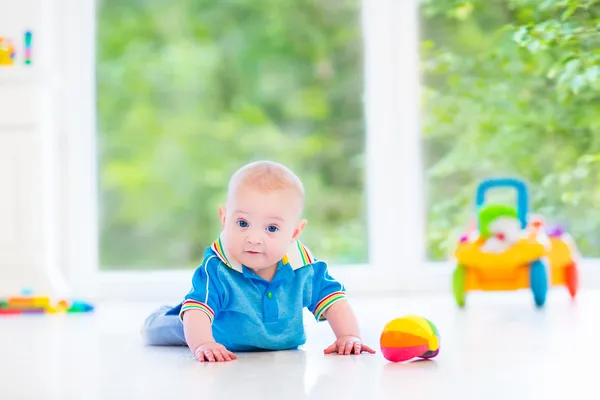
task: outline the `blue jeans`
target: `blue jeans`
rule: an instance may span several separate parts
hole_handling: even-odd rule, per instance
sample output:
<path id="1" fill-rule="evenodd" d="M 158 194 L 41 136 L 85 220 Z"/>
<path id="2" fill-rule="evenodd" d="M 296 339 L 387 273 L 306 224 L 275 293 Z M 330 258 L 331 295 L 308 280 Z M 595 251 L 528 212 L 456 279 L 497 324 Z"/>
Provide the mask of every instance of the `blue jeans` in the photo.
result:
<path id="1" fill-rule="evenodd" d="M 185 338 L 183 324 L 178 315 L 169 315 L 165 314 L 173 307 L 163 306 L 147 317 L 142 327 L 141 332 L 142 336 L 148 345 L 157 346 L 183 346 L 187 345 Z"/>

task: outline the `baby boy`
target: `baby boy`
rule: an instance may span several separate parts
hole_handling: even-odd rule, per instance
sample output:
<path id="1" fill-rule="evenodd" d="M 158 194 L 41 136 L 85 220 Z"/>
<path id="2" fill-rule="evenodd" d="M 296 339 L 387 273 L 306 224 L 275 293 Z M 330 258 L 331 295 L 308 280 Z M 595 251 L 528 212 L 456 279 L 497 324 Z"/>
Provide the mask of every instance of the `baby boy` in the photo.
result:
<path id="1" fill-rule="evenodd" d="M 223 231 L 219 237 L 205 252 L 203 261 L 193 274 L 191 291 L 186 295 L 183 302 L 174 308 L 162 307 L 147 318 L 141 332 L 149 345 L 187 345 L 199 361 L 230 361 L 236 359 L 234 352 L 294 349 L 306 342 L 303 321 L 303 309 L 307 308 L 318 321 L 328 321 L 337 339 L 323 352 L 345 355 L 375 352 L 372 348 L 362 343 L 356 318 L 346 298 L 345 288 L 329 274 L 326 263 L 313 257 L 309 250 L 299 242 L 299 237 L 307 223 L 302 218 L 304 202 L 304 188 L 298 177 L 286 167 L 274 162 L 262 161 L 245 165 L 233 175 L 229 183 L 227 199 L 224 207 L 218 208 Z"/>

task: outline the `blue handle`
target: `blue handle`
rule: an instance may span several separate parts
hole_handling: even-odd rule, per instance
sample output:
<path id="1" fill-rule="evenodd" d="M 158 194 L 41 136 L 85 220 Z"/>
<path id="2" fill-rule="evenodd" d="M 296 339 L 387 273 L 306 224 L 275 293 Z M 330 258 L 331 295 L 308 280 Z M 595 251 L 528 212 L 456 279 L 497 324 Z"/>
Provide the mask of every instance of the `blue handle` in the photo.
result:
<path id="1" fill-rule="evenodd" d="M 521 180 L 510 178 L 500 178 L 498 179 L 489 179 L 481 182 L 478 187 L 476 195 L 476 206 L 478 210 L 485 203 L 485 195 L 488 190 L 495 188 L 505 187 L 514 188 L 517 192 L 517 215 L 523 230 L 527 224 L 528 205 L 529 207 L 528 193 L 526 184 Z"/>

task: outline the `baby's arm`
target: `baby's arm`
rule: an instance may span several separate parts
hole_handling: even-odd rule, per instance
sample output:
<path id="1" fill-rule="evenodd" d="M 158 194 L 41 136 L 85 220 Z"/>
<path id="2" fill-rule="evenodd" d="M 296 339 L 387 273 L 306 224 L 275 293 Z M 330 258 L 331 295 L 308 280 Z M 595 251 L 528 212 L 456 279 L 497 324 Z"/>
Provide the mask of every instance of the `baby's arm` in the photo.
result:
<path id="1" fill-rule="evenodd" d="M 358 322 L 354 313 L 349 304 L 348 299 L 342 299 L 331 306 L 324 312 L 324 316 L 329 323 L 336 337 L 347 336 L 351 336 L 360 337 Z"/>
<path id="2" fill-rule="evenodd" d="M 213 337 L 210 318 L 204 311 L 198 310 L 188 310 L 183 315 L 184 332 L 187 344 L 194 355 L 200 362 L 207 361 L 211 362 L 218 361 L 229 361 L 234 360 L 238 357 L 226 349 L 223 345 L 216 343 Z"/>
<path id="3" fill-rule="evenodd" d="M 222 309 L 222 299 L 226 290 L 219 278 L 219 272 L 220 260 L 215 256 L 209 255 L 195 272 L 192 281 L 192 290 L 185 296 L 185 300 L 181 306 L 180 317 L 183 323 L 186 342 L 194 355 L 199 361 L 230 361 L 237 358 L 234 354 L 230 352 L 222 345 L 215 342 L 212 333 L 212 322 Z"/>
<path id="4" fill-rule="evenodd" d="M 368 346 L 363 344 L 360 335 L 357 319 L 346 297 L 346 292 L 344 286 L 329 274 L 326 263 L 319 261 L 312 265 L 314 272 L 312 292 L 313 293 L 312 302 L 309 308 L 319 322 L 327 319 L 336 337 L 336 341 L 324 350 L 325 354 L 336 352 L 341 355 L 360 354 L 364 351 L 371 353 L 376 353 L 373 349 Z"/>

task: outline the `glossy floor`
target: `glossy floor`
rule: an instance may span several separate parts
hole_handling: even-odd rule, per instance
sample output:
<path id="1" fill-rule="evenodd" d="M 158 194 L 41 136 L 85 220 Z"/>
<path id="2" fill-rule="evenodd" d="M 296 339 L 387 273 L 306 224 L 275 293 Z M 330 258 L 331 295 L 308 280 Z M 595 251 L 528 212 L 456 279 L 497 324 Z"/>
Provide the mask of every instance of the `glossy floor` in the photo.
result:
<path id="1" fill-rule="evenodd" d="M 597 397 L 598 368 L 595 364 L 600 323 L 600 293 L 586 292 L 573 305 L 562 291 L 552 293 L 543 312 L 533 309 L 530 293 L 473 294 L 466 310 L 457 310 L 449 296 L 353 299 L 353 304 L 360 318 L 366 343 L 378 346 L 379 334 L 386 321 L 400 315 L 417 313 L 430 318 L 441 331 L 441 351 L 436 360 L 403 364 L 388 363 L 381 354 L 344 357 L 323 355 L 322 351 L 333 337 L 326 323 L 318 324 L 307 317 L 308 344 L 301 351 L 241 354 L 236 362 L 220 364 L 201 364 L 193 360 L 186 348 L 151 348 L 142 346 L 138 327 L 145 316 L 156 304 L 100 304 L 96 312 L 89 315 L 0 317 L 0 399 L 145 399 L 330 399 L 519 399 L 570 398 L 581 393 L 583 399 Z"/>

